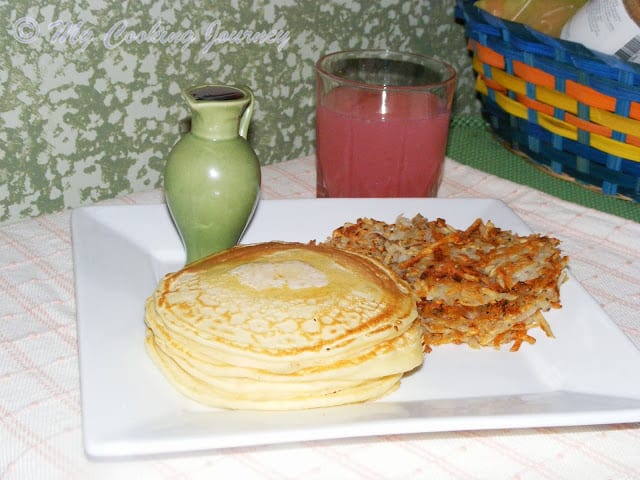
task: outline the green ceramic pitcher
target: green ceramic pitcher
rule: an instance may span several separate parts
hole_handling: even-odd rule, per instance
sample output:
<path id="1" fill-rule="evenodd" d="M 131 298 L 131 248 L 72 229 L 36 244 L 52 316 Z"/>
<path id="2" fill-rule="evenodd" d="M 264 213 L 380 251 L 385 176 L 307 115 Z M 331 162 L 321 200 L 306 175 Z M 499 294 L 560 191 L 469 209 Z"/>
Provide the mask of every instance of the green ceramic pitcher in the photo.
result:
<path id="1" fill-rule="evenodd" d="M 260 194 L 260 165 L 256 155 L 247 140 L 247 134 L 254 108 L 254 96 L 249 88 L 223 85 L 201 85 L 185 89 L 183 95 L 191 110 L 191 129 L 174 146 L 167 159 L 164 174 L 165 196 L 169 210 L 186 250 L 186 262 L 190 263 L 203 257 L 236 245 L 253 215 Z"/>

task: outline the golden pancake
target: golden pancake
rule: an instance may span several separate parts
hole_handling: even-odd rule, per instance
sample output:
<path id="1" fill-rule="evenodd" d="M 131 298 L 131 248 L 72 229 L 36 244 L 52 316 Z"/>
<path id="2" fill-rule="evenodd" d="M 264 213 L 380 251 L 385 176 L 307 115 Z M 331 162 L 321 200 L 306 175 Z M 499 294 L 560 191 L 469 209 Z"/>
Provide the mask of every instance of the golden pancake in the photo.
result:
<path id="1" fill-rule="evenodd" d="M 279 374 L 263 369 L 255 369 L 223 363 L 210 356 L 203 349 L 189 348 L 190 344 L 184 339 L 180 341 L 168 338 L 161 328 L 149 329 L 147 339 L 150 347 L 168 355 L 186 372 L 196 372 L 203 377 L 218 379 L 226 377 L 239 377 L 260 382 L 285 382 L 289 384 L 295 381 L 302 382 L 314 382 L 327 381 L 333 384 L 340 381 L 345 382 L 361 381 L 370 378 L 373 371 L 378 377 L 401 373 L 407 370 L 408 362 L 418 366 L 422 362 L 423 352 L 415 347 L 421 342 L 422 329 L 419 322 L 414 322 L 410 328 L 403 334 L 381 343 L 371 350 L 363 351 L 360 355 L 347 358 L 332 364 L 305 368 L 293 373 Z"/>
<path id="2" fill-rule="evenodd" d="M 219 408 L 251 410 L 289 410 L 315 408 L 342 405 L 377 399 L 397 389 L 402 375 L 399 374 L 363 382 L 347 388 L 334 388 L 326 390 L 320 390 L 312 394 L 284 395 L 280 391 L 278 396 L 264 397 L 258 393 L 249 393 L 239 392 L 235 389 L 231 390 L 225 390 L 211 385 L 205 381 L 187 374 L 174 362 L 168 357 L 160 355 L 153 349 L 149 349 L 150 353 L 165 375 L 182 394 L 202 404 Z M 243 380 L 238 378 L 238 383 Z"/>
<path id="3" fill-rule="evenodd" d="M 330 247 L 295 243 L 270 242 L 261 244 L 239 246 L 190 264 L 180 271 L 164 277 L 146 304 L 147 346 L 151 355 L 171 381 L 186 395 L 209 405 L 231 408 L 277 409 L 304 408 L 356 402 L 374 398 L 396 388 L 402 374 L 422 364 L 422 326 L 418 320 L 415 300 L 406 284 L 388 268 L 365 256 Z"/>

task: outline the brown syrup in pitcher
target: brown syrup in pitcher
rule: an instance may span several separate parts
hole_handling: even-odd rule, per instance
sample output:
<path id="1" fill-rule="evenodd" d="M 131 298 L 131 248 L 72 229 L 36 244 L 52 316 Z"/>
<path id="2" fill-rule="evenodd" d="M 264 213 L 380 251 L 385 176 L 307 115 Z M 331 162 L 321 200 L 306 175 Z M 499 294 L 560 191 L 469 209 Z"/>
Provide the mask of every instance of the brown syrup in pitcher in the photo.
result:
<path id="1" fill-rule="evenodd" d="M 192 98 L 197 101 L 228 101 L 241 99 L 245 96 L 243 92 L 234 88 L 226 86 L 205 86 L 203 87 L 194 89 L 190 93 Z"/>

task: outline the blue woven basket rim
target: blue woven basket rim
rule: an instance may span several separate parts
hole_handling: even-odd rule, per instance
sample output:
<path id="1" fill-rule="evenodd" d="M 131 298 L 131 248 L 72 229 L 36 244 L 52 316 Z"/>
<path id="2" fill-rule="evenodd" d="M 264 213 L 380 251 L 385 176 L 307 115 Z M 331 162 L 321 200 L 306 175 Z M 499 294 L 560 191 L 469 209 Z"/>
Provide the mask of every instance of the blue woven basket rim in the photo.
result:
<path id="1" fill-rule="evenodd" d="M 455 14 L 457 19 L 464 22 L 467 36 L 482 43 L 495 46 L 500 42 L 513 45 L 511 49 L 504 47 L 502 53 L 508 53 L 521 61 L 525 54 L 538 55 L 574 68 L 583 73 L 618 81 L 624 84 L 634 86 L 640 86 L 640 65 L 625 61 L 614 56 L 593 51 L 577 43 L 549 36 L 526 25 L 499 18 L 482 9 L 474 6 L 475 0 L 456 0 Z"/>

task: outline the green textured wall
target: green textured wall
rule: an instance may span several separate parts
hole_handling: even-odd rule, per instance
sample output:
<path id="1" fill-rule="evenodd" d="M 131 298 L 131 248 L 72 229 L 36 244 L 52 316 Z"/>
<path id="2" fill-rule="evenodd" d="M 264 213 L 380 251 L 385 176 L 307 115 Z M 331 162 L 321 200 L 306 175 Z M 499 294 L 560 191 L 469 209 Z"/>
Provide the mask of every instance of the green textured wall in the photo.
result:
<path id="1" fill-rule="evenodd" d="M 246 2 L 147 0 L 118 2 L 103 0 L 14 1 L 0 0 L 0 17 L 4 23 L 0 35 L 0 223 L 52 212 L 135 191 L 161 187 L 164 158 L 178 137 L 180 121 L 189 115 L 179 91 L 192 84 L 215 82 L 248 85 L 255 91 L 257 106 L 249 137 L 263 165 L 311 154 L 314 148 L 314 62 L 326 52 L 350 48 L 383 48 L 414 51 L 437 56 L 453 63 L 459 73 L 456 113 L 474 111 L 476 107 L 462 27 L 453 22 L 454 0 L 360 1 L 275 0 Z M 263 36 L 235 38 L 228 34 L 239 31 L 264 32 Z"/>

